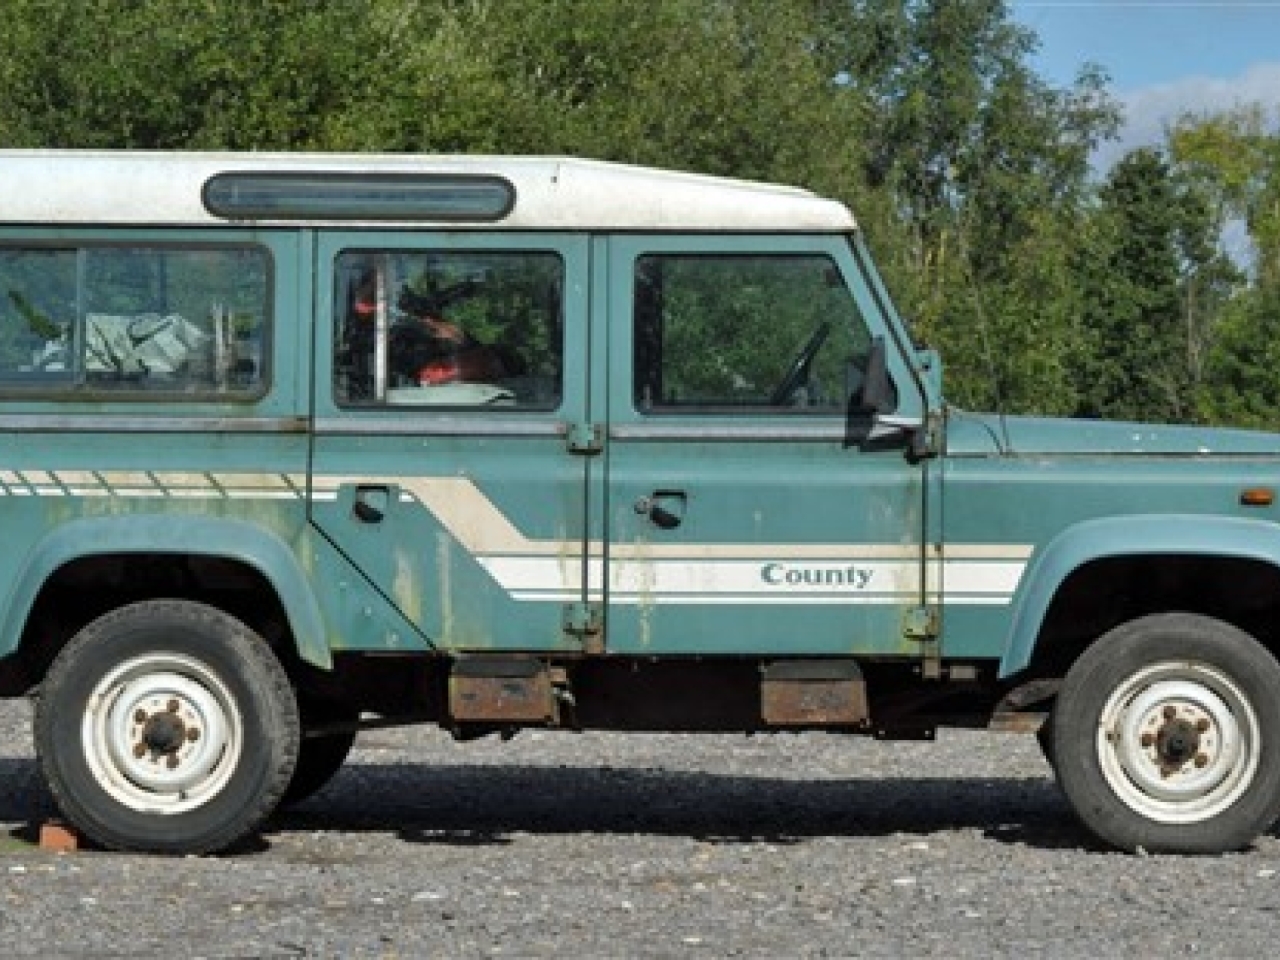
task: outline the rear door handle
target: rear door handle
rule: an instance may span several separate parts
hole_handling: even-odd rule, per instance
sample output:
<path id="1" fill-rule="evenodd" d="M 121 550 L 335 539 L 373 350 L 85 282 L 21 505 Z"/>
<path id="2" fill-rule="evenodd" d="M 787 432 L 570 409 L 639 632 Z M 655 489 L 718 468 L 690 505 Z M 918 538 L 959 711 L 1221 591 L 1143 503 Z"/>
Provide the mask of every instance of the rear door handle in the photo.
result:
<path id="1" fill-rule="evenodd" d="M 683 491 L 658 490 L 648 496 L 642 497 L 634 503 L 634 509 L 637 514 L 645 516 L 656 526 L 664 530 L 671 530 L 680 526 L 684 517 L 688 497 Z"/>

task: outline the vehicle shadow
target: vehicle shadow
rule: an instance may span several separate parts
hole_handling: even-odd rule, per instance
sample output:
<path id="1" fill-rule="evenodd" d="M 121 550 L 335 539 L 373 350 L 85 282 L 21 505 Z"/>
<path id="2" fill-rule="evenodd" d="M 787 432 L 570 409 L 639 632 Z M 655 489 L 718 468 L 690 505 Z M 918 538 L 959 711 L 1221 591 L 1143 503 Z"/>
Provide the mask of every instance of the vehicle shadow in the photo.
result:
<path id="1" fill-rule="evenodd" d="M 918 777 L 810 779 L 604 766 L 571 766 L 351 763 L 327 787 L 302 804 L 274 815 L 263 834 L 238 847 L 236 855 L 250 855 L 270 849 L 272 838 L 295 831 L 392 834 L 407 843 L 458 846 L 506 845 L 518 834 L 642 834 L 692 838 L 701 842 L 798 844 L 812 838 L 914 836 L 972 830 L 995 842 L 1052 850 L 1099 851 L 1103 849 L 1078 823 L 1051 777 L 966 778 Z M 0 820 L 13 840 L 34 842 L 42 822 L 58 814 L 33 759 L 1 759 L 0 764 Z"/>
<path id="2" fill-rule="evenodd" d="M 277 814 L 269 828 L 272 833 L 296 830 L 394 833 L 407 842 L 446 845 L 505 844 L 516 834 L 645 834 L 686 837 L 712 843 L 766 842 L 784 844 L 819 837 L 870 837 L 975 830 L 994 840 L 1051 849 L 1096 849 L 1049 778 L 944 779 L 923 777 L 820 780 L 614 767 L 579 766 L 356 764 L 346 767 L 325 790 L 294 809 Z"/>
<path id="3" fill-rule="evenodd" d="M 32 759 L 0 758 L 0 823 L 9 827 L 7 834 L 12 839 L 27 843 L 34 843 L 38 838 L 40 824 L 58 815 L 56 806 L 41 777 L 36 761 Z"/>

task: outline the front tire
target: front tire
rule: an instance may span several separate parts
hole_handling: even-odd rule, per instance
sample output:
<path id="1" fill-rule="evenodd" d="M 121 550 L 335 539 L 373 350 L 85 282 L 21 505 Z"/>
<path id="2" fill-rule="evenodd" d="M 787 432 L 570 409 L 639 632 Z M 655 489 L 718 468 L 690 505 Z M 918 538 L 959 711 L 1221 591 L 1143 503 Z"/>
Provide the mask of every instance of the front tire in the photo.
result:
<path id="1" fill-rule="evenodd" d="M 1245 847 L 1272 824 L 1280 808 L 1280 664 L 1254 638 L 1227 623 L 1199 615 L 1176 613 L 1147 616 L 1117 627 L 1095 642 L 1071 668 L 1061 688 L 1053 715 L 1051 752 L 1059 782 L 1080 819 L 1101 839 L 1121 849 L 1173 853 L 1212 854 Z"/>
<path id="2" fill-rule="evenodd" d="M 35 714 L 36 749 L 44 775 L 63 816 L 88 837 L 107 849 L 195 855 L 225 849 L 250 835 L 274 809 L 288 786 L 298 754 L 299 717 L 287 676 L 266 643 L 233 617 L 213 608 L 189 601 L 159 600 L 133 604 L 106 614 L 83 629 L 57 657 L 43 682 Z"/>

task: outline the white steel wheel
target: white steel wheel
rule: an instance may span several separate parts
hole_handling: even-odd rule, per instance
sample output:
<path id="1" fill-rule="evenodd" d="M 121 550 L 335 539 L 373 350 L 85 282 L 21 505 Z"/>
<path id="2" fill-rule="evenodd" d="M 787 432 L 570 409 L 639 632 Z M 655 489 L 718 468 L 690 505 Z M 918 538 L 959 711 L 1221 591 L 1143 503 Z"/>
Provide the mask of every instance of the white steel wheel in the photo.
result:
<path id="1" fill-rule="evenodd" d="M 1159 823 L 1186 824 L 1209 819 L 1226 810 L 1246 792 L 1257 772 L 1261 737 L 1257 715 L 1242 690 L 1220 669 L 1204 663 L 1171 662 L 1155 664 L 1136 673 L 1115 689 L 1102 708 L 1096 740 L 1101 770 L 1117 796 L 1137 813 Z"/>
<path id="2" fill-rule="evenodd" d="M 1082 654 L 1065 677 L 1056 702 L 1050 736 L 1058 781 L 1079 818 L 1101 839 L 1121 849 L 1176 853 L 1218 853 L 1247 846 L 1272 824 L 1280 810 L 1280 662 L 1251 636 L 1225 622 L 1199 615 L 1172 613 L 1142 617 L 1109 631 Z"/>
<path id="3" fill-rule="evenodd" d="M 110 795 L 133 810 L 169 815 L 195 809 L 220 791 L 236 768 L 244 743 L 244 721 L 229 689 L 206 665 L 194 659 L 164 652 L 135 657 L 108 673 L 94 689 L 85 708 L 81 730 L 83 752 L 90 770 Z"/>
<path id="4" fill-rule="evenodd" d="M 105 848 L 176 854 L 202 853 L 225 849 L 248 837 L 276 807 L 291 779 L 298 754 L 299 722 L 297 707 L 287 676 L 267 644 L 238 620 L 217 609 L 191 601 L 159 600 L 137 603 L 112 611 L 85 627 L 58 655 L 45 677 L 36 702 L 35 737 L 40 764 L 51 793 L 65 817 L 86 836 Z"/>

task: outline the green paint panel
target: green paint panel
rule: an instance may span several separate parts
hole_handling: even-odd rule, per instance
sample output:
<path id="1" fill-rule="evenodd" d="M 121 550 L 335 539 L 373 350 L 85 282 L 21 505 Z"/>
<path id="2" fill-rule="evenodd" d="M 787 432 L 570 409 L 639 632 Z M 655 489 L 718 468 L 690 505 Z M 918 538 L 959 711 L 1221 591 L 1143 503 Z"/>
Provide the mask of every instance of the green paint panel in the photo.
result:
<path id="1" fill-rule="evenodd" d="M 253 339 L 253 388 L 200 395 L 225 381 L 174 365 L 153 398 L 135 358 L 127 385 L 62 394 L 41 385 L 40 357 L 78 346 L 45 314 L 61 303 L 87 331 L 93 258 L 69 253 L 72 298 L 31 280 L 45 310 L 8 309 L 0 347 L 11 383 L 0 385 L 0 582 L 6 585 L 0 654 L 13 650 L 40 585 L 63 564 L 82 556 L 131 551 L 208 553 L 258 568 L 280 594 L 304 659 L 325 667 L 333 650 L 594 652 L 635 655 L 946 657 L 998 661 L 1007 675 L 1027 664 L 1057 587 L 1085 562 L 1144 552 L 1240 557 L 1280 566 L 1276 507 L 1241 507 L 1240 490 L 1273 487 L 1280 462 L 1280 437 L 1238 431 L 943 413 L 940 359 L 913 349 L 860 240 L 842 235 L 604 234 L 392 229 L 0 229 L 0 251 L 178 250 L 148 283 L 192 275 L 202 252 L 251 247 L 265 304 Z M 846 397 L 871 379 L 877 342 L 894 389 L 875 423 L 846 419 Z M 231 313 L 191 318 L 205 342 Z M 936 643 L 909 637 L 908 623 L 936 623 Z M 30 279 L 29 263 L 12 255 L 4 269 Z M 121 273 L 126 293 L 142 281 Z"/>

